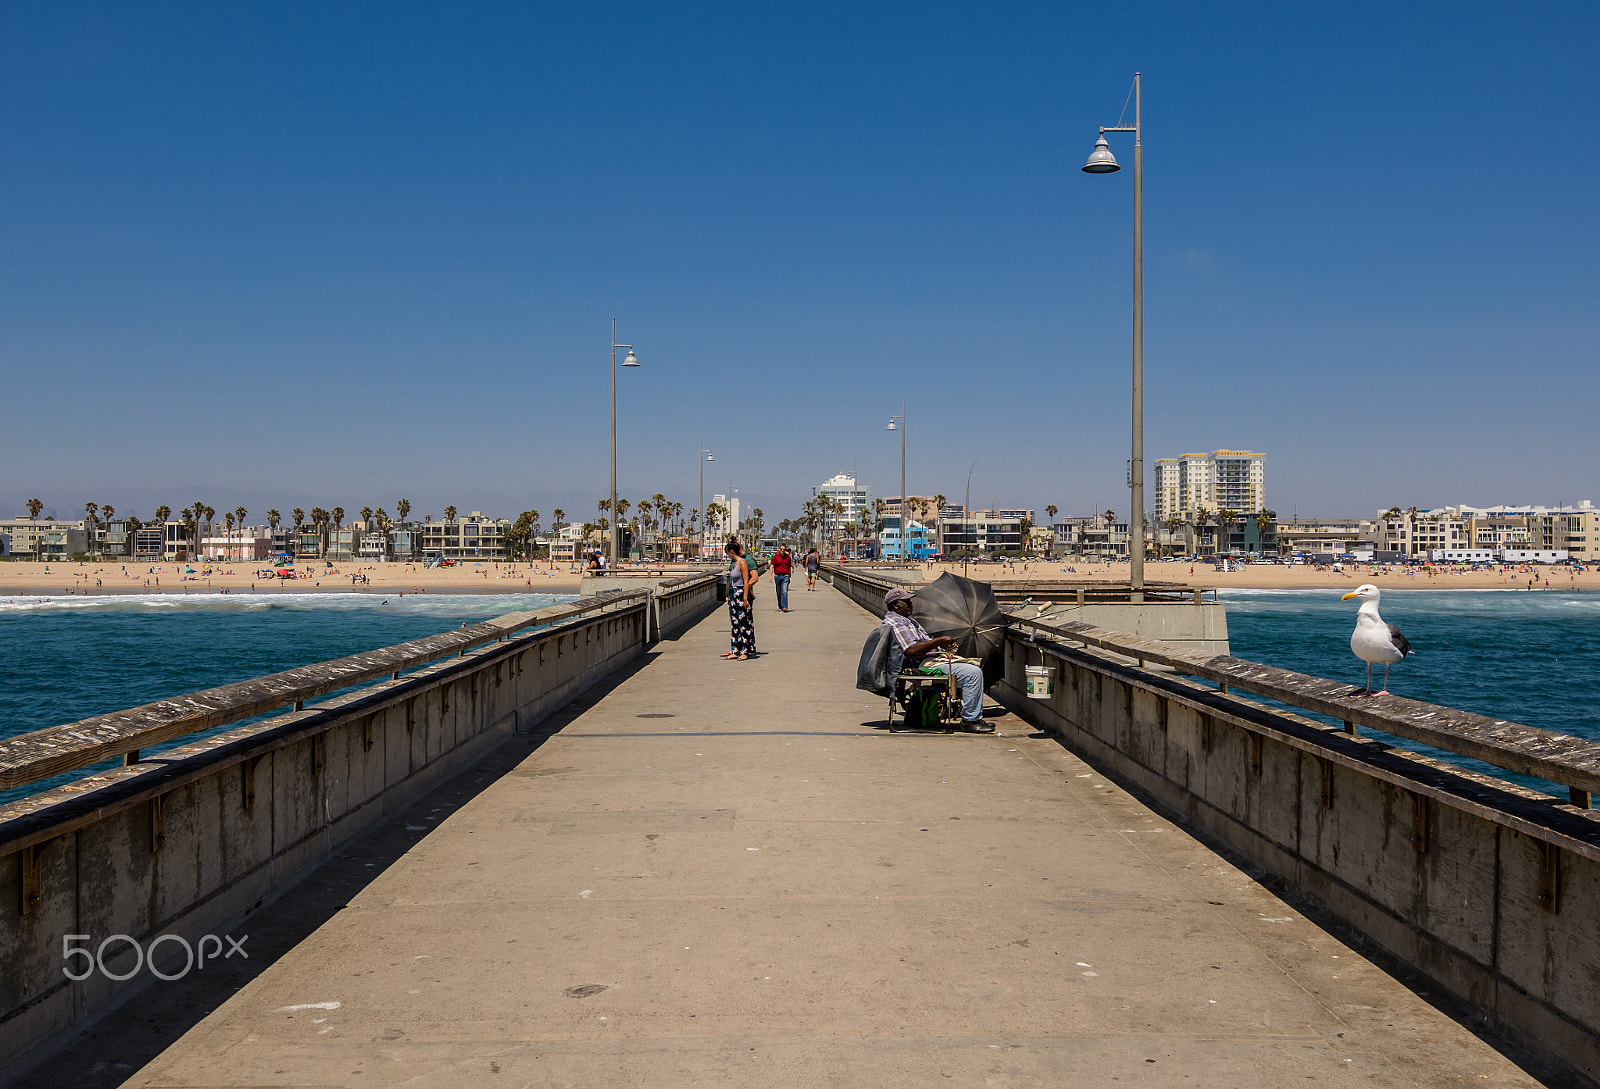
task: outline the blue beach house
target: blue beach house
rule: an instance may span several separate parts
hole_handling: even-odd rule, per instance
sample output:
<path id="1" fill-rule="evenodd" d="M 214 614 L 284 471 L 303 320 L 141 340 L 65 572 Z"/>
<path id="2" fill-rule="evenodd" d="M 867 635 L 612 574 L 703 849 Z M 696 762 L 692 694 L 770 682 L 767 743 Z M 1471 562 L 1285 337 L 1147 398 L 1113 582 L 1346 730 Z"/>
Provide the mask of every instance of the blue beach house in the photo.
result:
<path id="1" fill-rule="evenodd" d="M 931 557 L 935 552 L 931 530 L 914 520 L 910 524 L 908 548 L 902 538 L 899 525 L 888 525 L 880 532 L 880 556 L 886 560 L 922 560 Z"/>

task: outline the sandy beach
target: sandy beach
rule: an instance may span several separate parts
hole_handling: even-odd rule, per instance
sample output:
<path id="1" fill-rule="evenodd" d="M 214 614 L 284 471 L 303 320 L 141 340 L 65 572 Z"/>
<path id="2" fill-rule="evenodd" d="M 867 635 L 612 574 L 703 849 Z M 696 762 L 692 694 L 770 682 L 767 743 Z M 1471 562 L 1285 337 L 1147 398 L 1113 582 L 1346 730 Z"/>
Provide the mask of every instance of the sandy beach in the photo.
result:
<path id="1" fill-rule="evenodd" d="M 569 564 L 485 562 L 429 570 L 418 564 L 396 562 L 325 566 L 315 563 L 298 564 L 296 579 L 264 579 L 257 574 L 264 566 L 253 563 L 179 564 L 66 563 L 0 562 L 0 596 L 151 593 L 264 592 L 302 593 L 361 590 L 400 593 L 511 593 L 520 592 L 577 593 L 582 573 Z M 1221 573 L 1211 565 L 1150 561 L 1145 569 L 1147 583 L 1176 583 L 1199 588 L 1279 589 L 1352 587 L 1369 581 L 1384 589 L 1527 589 L 1536 578 L 1538 590 L 1600 590 L 1600 572 L 1578 572 L 1566 567 L 1505 568 L 1498 570 L 1472 571 L 1449 568 L 1374 568 L 1362 564 L 1337 571 L 1306 566 L 1259 565 Z M 1128 564 L 1037 560 L 1025 563 L 969 564 L 968 576 L 981 581 L 1126 581 Z M 962 564 L 921 564 L 924 578 L 930 580 L 946 569 L 961 574 Z M 667 565 L 650 571 L 704 571 L 718 567 Z"/>

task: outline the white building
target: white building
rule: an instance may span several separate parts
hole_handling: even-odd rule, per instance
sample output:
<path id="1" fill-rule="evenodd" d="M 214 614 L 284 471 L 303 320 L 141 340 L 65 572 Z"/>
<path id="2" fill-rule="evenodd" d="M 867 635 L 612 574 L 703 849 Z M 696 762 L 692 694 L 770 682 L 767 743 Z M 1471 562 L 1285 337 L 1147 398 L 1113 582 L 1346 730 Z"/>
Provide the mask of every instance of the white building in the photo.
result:
<path id="1" fill-rule="evenodd" d="M 813 488 L 813 497 L 825 496 L 841 506 L 833 516 L 835 522 L 840 525 L 853 521 L 864 526 L 872 517 L 872 503 L 869 488 L 859 487 L 856 476 L 841 473 Z"/>
<path id="2" fill-rule="evenodd" d="M 1189 452 L 1177 458 L 1160 458 L 1153 463 L 1157 522 L 1164 522 L 1171 518 L 1186 519 L 1198 511 L 1232 510 L 1241 514 L 1254 514 L 1266 509 L 1264 453 L 1224 449 L 1205 454 Z"/>
<path id="3" fill-rule="evenodd" d="M 706 528 L 712 540 L 707 550 L 717 555 L 721 555 L 722 543 L 735 532 L 742 519 L 741 500 L 736 495 L 730 499 L 727 495 L 717 494 L 712 497 L 712 502 L 720 506 L 723 512 L 719 519 L 707 523 Z"/>
<path id="4" fill-rule="evenodd" d="M 201 537 L 201 557 L 210 560 L 229 560 L 254 561 L 268 559 L 272 553 L 272 537 L 266 527 L 248 527 L 242 531 L 226 532 L 220 535 Z"/>

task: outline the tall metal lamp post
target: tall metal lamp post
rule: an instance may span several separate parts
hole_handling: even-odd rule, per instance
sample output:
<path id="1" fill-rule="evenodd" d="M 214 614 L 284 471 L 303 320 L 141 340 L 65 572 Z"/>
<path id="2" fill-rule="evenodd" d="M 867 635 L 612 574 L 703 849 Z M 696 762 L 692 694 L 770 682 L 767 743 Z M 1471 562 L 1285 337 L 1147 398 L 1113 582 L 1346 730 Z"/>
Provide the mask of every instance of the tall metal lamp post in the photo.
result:
<path id="1" fill-rule="evenodd" d="M 1131 600 L 1141 602 L 1144 585 L 1143 386 L 1143 301 L 1141 73 L 1135 73 L 1133 88 L 1135 122 L 1133 126 L 1100 127 L 1098 140 L 1082 171 L 1093 174 L 1108 174 L 1121 170 L 1105 138 L 1107 132 L 1130 132 L 1134 134 L 1133 319 L 1132 346 L 1132 444 L 1129 474 L 1132 510 L 1129 535 L 1130 582 Z"/>
<path id="2" fill-rule="evenodd" d="M 898 430 L 894 421 L 898 420 L 901 440 L 901 484 L 899 524 L 899 533 L 901 548 L 900 556 L 902 563 L 906 562 L 909 536 L 908 521 L 909 500 L 906 491 L 906 436 L 905 399 L 903 398 L 901 415 L 891 415 L 885 430 L 892 431 Z"/>
<path id="3" fill-rule="evenodd" d="M 610 501 L 609 563 L 613 572 L 617 571 L 619 531 L 619 517 L 617 509 L 616 399 L 617 367 L 616 352 L 618 348 L 627 348 L 627 354 L 623 362 L 624 367 L 637 367 L 641 365 L 631 345 L 618 343 L 616 339 L 617 318 L 613 317 L 613 340 L 611 352 L 611 407 L 610 450 L 611 454 Z"/>
<path id="4" fill-rule="evenodd" d="M 699 490 L 700 500 L 699 515 L 701 528 L 700 535 L 700 546 L 698 550 L 697 558 L 703 558 L 705 551 L 706 530 L 705 519 L 704 488 L 704 463 L 715 461 L 712 452 L 702 447 L 699 452 Z"/>

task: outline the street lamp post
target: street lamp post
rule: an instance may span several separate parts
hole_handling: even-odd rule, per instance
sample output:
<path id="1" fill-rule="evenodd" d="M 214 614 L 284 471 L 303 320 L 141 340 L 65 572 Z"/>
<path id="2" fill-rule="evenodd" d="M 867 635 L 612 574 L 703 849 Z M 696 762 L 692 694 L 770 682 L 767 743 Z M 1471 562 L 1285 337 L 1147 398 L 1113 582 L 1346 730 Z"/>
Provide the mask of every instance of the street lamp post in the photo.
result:
<path id="1" fill-rule="evenodd" d="M 613 317 L 613 341 L 611 351 L 611 413 L 610 446 L 611 455 L 610 498 L 609 563 L 613 572 L 617 571 L 619 520 L 617 505 L 616 401 L 617 364 L 616 352 L 619 347 L 628 349 L 623 363 L 624 367 L 638 367 L 640 363 L 631 345 L 618 343 L 616 339 L 617 318 Z"/>
<path id="2" fill-rule="evenodd" d="M 699 452 L 699 493 L 700 499 L 699 516 L 701 529 L 700 536 L 700 543 L 697 558 L 703 558 L 705 551 L 706 530 L 705 519 L 704 488 L 704 463 L 715 461 L 711 452 L 702 446 Z"/>
<path id="3" fill-rule="evenodd" d="M 1129 537 L 1130 581 L 1131 601 L 1142 601 L 1144 584 L 1143 387 L 1143 286 L 1142 187 L 1142 100 L 1141 73 L 1135 72 L 1133 89 L 1135 121 L 1134 126 L 1099 127 L 1100 136 L 1082 171 L 1093 174 L 1112 173 L 1120 170 L 1105 138 L 1106 132 L 1132 132 L 1135 137 L 1134 155 L 1133 298 L 1132 366 L 1132 444 L 1129 475 L 1132 508 Z"/>
<path id="4" fill-rule="evenodd" d="M 908 522 L 909 501 L 906 492 L 906 435 L 905 401 L 903 397 L 901 414 L 897 416 L 891 415 L 885 430 L 893 431 L 897 430 L 895 421 L 899 419 L 899 428 L 901 440 L 901 485 L 899 526 L 901 547 L 901 559 L 903 563 L 907 560 Z"/>

